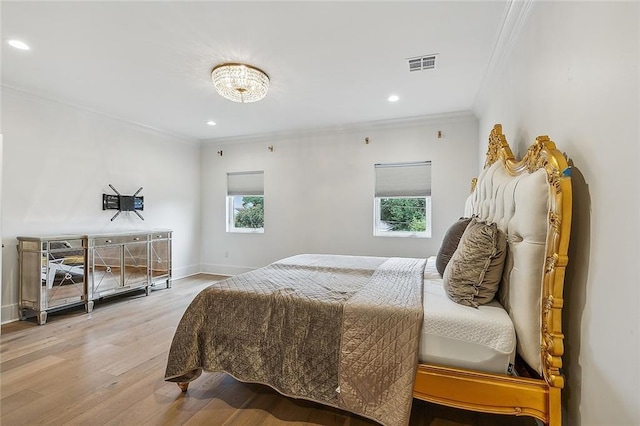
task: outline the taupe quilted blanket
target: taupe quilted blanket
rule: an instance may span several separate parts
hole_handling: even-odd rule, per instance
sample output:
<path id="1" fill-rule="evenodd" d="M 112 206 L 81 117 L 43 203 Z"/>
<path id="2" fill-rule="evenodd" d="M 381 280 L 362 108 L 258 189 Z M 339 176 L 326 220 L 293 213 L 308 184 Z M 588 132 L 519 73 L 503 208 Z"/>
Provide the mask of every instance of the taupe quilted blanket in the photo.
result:
<path id="1" fill-rule="evenodd" d="M 187 382 L 199 376 L 202 371 L 225 371 L 241 381 L 267 384 L 284 395 L 311 400 L 343 409 L 371 418 L 385 425 L 406 425 L 409 418 L 419 339 L 423 316 L 422 287 L 425 259 L 367 257 L 324 255 L 297 255 L 274 263 L 266 267 L 217 282 L 201 292 L 186 310 L 178 326 L 170 349 L 165 376 L 166 381 Z"/>

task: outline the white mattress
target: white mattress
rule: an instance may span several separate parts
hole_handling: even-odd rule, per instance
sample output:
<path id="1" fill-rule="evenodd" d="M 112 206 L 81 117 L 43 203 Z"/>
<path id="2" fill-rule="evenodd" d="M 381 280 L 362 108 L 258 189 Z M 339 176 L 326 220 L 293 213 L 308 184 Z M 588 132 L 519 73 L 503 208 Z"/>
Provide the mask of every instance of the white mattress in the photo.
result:
<path id="1" fill-rule="evenodd" d="M 459 305 L 448 298 L 442 286 L 442 280 L 435 267 L 435 257 L 429 257 L 427 261 L 424 277 L 424 320 L 419 350 L 419 362 L 491 372 L 509 373 L 513 364 L 516 350 L 516 338 L 514 326 L 508 314 L 496 300 L 476 308 Z"/>

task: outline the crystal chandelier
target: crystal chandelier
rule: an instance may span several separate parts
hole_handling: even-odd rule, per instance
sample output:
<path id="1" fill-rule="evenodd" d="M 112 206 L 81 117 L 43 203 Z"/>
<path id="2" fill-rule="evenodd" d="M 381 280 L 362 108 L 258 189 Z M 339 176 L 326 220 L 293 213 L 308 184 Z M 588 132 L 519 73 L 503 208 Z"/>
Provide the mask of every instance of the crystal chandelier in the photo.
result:
<path id="1" fill-rule="evenodd" d="M 214 86 L 220 95 L 234 102 L 248 103 L 258 101 L 265 97 L 269 86 L 269 79 L 268 75 L 258 68 L 249 65 L 237 63 L 224 63 L 213 68 L 212 73 L 212 78 Z"/>

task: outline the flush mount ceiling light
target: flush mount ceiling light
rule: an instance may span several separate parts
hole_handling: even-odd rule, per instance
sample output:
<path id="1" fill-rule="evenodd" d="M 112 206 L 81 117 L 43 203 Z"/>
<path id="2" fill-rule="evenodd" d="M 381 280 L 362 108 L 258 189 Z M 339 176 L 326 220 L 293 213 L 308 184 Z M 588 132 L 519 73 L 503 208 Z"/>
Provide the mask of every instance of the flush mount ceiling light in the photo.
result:
<path id="1" fill-rule="evenodd" d="M 269 88 L 269 78 L 267 74 L 258 68 L 249 65 L 237 63 L 224 63 L 213 68 L 212 73 L 212 78 L 214 86 L 220 95 L 234 102 L 248 103 L 258 101 L 264 98 Z"/>

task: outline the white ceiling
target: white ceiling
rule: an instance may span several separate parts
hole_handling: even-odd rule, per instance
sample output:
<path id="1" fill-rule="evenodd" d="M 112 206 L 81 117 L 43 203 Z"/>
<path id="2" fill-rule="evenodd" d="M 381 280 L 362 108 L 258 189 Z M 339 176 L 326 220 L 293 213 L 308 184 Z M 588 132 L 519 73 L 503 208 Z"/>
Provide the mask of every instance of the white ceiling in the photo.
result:
<path id="1" fill-rule="evenodd" d="M 2 1 L 2 85 L 87 109 L 189 139 L 206 140 L 277 132 L 347 126 L 359 123 L 471 110 L 496 50 L 511 0 L 494 1 L 332 2 L 212 2 L 159 1 L 55 2 Z M 246 62 L 265 70 L 272 80 L 267 98 L 254 104 L 238 104 L 219 97 L 211 84 L 210 71 L 217 63 Z M 438 53 L 436 70 L 408 73 L 407 58 Z M 19 38 L 30 45 L 30 51 L 19 51 L 5 44 L 8 38 Z M 401 100 L 391 104 L 386 99 L 396 93 Z M 216 126 L 205 125 L 206 120 L 216 121 Z"/>

